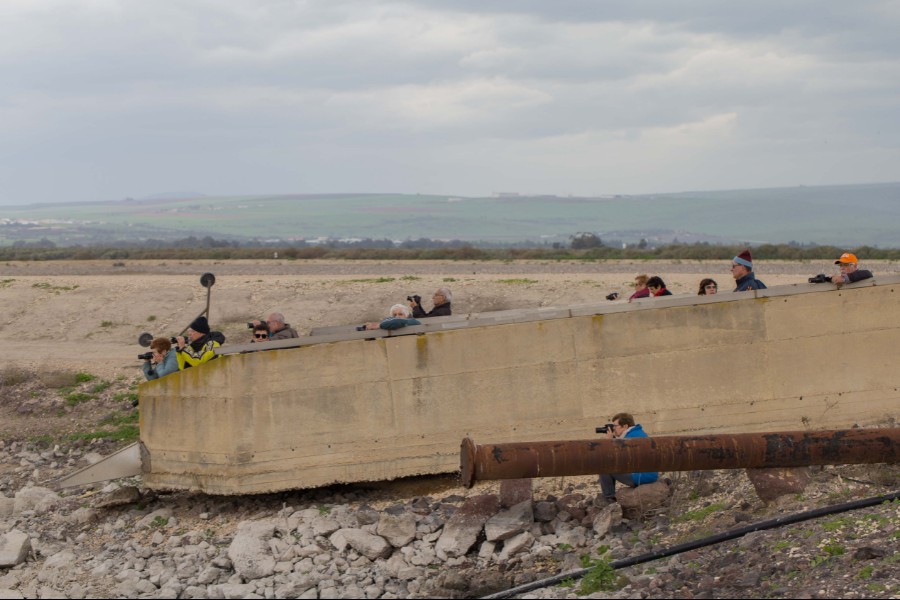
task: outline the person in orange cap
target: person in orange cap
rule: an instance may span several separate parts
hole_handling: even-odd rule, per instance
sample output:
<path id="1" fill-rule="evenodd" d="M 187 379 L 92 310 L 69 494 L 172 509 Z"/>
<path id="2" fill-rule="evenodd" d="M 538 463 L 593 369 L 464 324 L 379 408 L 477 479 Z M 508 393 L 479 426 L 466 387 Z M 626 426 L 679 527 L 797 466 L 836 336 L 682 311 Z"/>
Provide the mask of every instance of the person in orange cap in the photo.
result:
<path id="1" fill-rule="evenodd" d="M 834 264 L 839 266 L 840 273 L 829 278 L 830 281 L 839 287 L 846 283 L 851 283 L 868 279 L 874 277 L 870 270 L 858 269 L 858 259 L 853 253 L 844 253 L 836 260 Z"/>

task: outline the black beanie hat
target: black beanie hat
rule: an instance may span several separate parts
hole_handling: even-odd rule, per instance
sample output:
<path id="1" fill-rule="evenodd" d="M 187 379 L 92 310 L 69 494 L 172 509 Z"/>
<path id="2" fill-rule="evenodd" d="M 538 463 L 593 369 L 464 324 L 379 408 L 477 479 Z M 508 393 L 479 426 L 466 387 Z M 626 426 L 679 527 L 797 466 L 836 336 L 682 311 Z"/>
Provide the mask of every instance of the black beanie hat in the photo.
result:
<path id="1" fill-rule="evenodd" d="M 189 326 L 193 331 L 204 334 L 209 334 L 211 331 L 206 317 L 201 315 L 194 320 Z"/>

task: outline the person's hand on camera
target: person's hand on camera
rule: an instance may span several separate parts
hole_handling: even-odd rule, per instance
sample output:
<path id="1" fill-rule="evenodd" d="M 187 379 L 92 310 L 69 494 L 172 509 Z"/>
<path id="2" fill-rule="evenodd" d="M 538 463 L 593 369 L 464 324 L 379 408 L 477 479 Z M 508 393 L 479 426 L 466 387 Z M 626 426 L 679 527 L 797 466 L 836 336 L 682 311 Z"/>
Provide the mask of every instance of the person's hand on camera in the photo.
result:
<path id="1" fill-rule="evenodd" d="M 187 343 L 186 338 L 183 336 L 178 336 L 175 338 L 178 349 L 183 350 Z"/>
<path id="2" fill-rule="evenodd" d="M 366 324 L 365 322 L 365 330 L 376 330 L 380 328 L 378 323 L 371 322 L 367 322 Z"/>

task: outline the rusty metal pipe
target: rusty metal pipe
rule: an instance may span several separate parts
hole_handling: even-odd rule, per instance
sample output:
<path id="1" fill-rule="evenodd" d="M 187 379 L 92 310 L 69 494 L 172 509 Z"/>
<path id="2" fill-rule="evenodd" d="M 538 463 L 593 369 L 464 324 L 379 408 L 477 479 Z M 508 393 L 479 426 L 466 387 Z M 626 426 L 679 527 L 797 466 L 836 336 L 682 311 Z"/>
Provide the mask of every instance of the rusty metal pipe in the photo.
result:
<path id="1" fill-rule="evenodd" d="M 711 470 L 719 469 L 791 467 L 815 465 L 890 463 L 900 462 L 900 428 L 860 429 L 847 430 L 801 431 L 765 433 L 672 436 L 644 438 L 607 439 L 510 443 L 479 445 L 469 438 L 463 439 L 461 447 L 462 483 L 469 488 L 477 481 L 486 480 L 658 471 Z"/>

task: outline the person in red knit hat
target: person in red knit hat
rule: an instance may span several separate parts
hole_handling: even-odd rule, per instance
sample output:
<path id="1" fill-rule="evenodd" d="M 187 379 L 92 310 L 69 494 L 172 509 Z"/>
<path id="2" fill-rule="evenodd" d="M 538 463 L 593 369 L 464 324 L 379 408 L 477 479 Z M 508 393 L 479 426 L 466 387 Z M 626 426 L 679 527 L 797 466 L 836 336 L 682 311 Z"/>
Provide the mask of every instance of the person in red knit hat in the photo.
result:
<path id="1" fill-rule="evenodd" d="M 761 280 L 756 279 L 753 269 L 752 258 L 749 249 L 746 249 L 733 258 L 731 270 L 736 283 L 735 292 L 762 289 L 768 288 Z"/>

